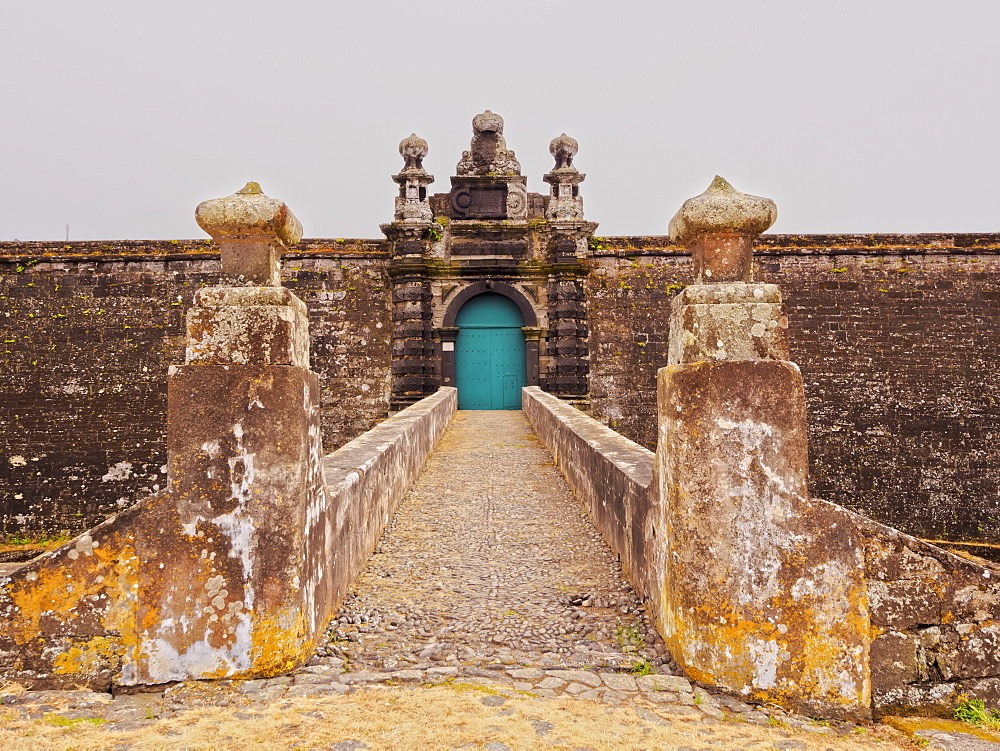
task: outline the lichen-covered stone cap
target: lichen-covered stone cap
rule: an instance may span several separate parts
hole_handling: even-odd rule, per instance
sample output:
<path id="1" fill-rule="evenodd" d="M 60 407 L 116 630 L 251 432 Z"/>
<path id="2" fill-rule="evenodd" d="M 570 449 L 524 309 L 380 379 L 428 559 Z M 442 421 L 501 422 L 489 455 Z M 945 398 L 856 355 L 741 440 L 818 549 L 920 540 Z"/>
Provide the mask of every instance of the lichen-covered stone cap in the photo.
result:
<path id="1" fill-rule="evenodd" d="M 414 133 L 403 139 L 399 145 L 399 153 L 404 159 L 404 170 L 417 169 L 422 169 L 422 160 L 427 156 L 429 148 L 428 142 Z"/>
<path id="2" fill-rule="evenodd" d="M 773 225 L 777 217 L 777 207 L 773 200 L 740 192 L 721 177 L 716 176 L 706 191 L 700 195 L 686 200 L 670 222 L 669 233 L 671 240 L 679 244 L 686 245 L 701 235 L 711 233 L 730 233 L 750 235 L 760 234 Z"/>
<path id="3" fill-rule="evenodd" d="M 571 169 L 573 160 L 579 149 L 579 144 L 577 140 L 563 133 L 551 141 L 549 147 L 550 154 L 556 159 L 555 169 Z"/>
<path id="4" fill-rule="evenodd" d="M 287 246 L 295 245 L 302 237 L 302 225 L 284 202 L 265 196 L 257 182 L 248 182 L 243 189 L 227 197 L 203 201 L 196 209 L 196 220 L 201 228 L 215 239 L 262 238 L 272 238 Z"/>
<path id="5" fill-rule="evenodd" d="M 503 134 L 504 121 L 501 116 L 487 109 L 483 113 L 476 115 L 473 119 L 473 130 L 474 134 L 486 132 L 494 132 L 498 134 Z"/>

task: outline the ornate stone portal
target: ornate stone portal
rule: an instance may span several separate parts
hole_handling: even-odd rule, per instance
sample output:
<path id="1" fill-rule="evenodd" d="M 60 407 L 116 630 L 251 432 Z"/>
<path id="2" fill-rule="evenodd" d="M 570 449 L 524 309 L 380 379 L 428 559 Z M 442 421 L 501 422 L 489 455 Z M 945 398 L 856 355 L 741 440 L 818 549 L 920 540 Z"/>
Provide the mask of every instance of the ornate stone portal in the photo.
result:
<path id="1" fill-rule="evenodd" d="M 392 178 L 400 185 L 394 221 L 381 227 L 391 243 L 390 273 L 393 285 L 392 405 L 400 409 L 435 391 L 440 386 L 455 385 L 454 344 L 457 336 L 456 317 L 462 305 L 477 294 L 492 293 L 508 296 L 521 310 L 525 325 L 527 383 L 573 401 L 585 398 L 588 392 L 588 328 L 583 282 L 588 272 L 589 240 L 598 225 L 584 220 L 579 186 L 586 177 L 571 165 L 579 144 L 564 134 L 553 140 L 549 150 L 557 163 L 543 179 L 551 185 L 550 196 L 527 192 L 527 182 L 513 151 L 507 148 L 502 117 L 487 110 L 473 119 L 473 136 L 469 150 L 462 153 L 449 193 L 427 196 L 426 187 L 433 179 L 421 166 L 428 149 L 426 142 L 412 134 L 399 145 L 405 168 Z"/>

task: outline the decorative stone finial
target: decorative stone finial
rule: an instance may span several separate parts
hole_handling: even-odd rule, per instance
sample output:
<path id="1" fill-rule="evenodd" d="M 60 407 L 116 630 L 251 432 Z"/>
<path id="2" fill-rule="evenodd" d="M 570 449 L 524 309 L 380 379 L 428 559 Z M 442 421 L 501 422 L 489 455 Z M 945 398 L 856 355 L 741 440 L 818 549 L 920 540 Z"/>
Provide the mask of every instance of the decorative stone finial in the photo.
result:
<path id="1" fill-rule="evenodd" d="M 404 139 L 399 143 L 399 153 L 404 159 L 404 164 L 403 171 L 418 170 L 423 170 L 422 162 L 428 152 L 428 145 L 427 141 L 413 133 Z"/>
<path id="2" fill-rule="evenodd" d="M 501 116 L 486 109 L 484 112 L 474 117 L 472 122 L 475 135 L 491 132 L 502 136 L 504 122 Z"/>
<path id="3" fill-rule="evenodd" d="M 555 166 L 550 172 L 543 176 L 543 180 L 552 186 L 551 196 L 546 209 L 546 218 L 552 221 L 560 221 L 564 220 L 583 221 L 583 204 L 579 192 L 579 187 L 587 175 L 578 171 L 573 165 L 573 159 L 579 150 L 579 144 L 575 139 L 563 133 L 550 142 L 549 150 L 555 161 Z"/>
<path id="4" fill-rule="evenodd" d="M 573 169 L 572 161 L 579 149 L 579 144 L 575 139 L 563 133 L 561 135 L 553 139 L 550 143 L 549 149 L 550 153 L 555 159 L 555 165 L 554 170 L 560 170 Z"/>
<path id="5" fill-rule="evenodd" d="M 777 217 L 776 205 L 773 200 L 743 193 L 737 190 L 722 177 L 717 175 L 703 194 L 686 200 L 670 222 L 669 231 L 671 239 L 676 243 L 687 244 L 701 234 L 716 233 L 760 234 L 773 225 Z"/>
<path id="6" fill-rule="evenodd" d="M 504 121 L 502 117 L 487 110 L 473 118 L 473 136 L 469 151 L 465 151 L 457 167 L 457 174 L 461 176 L 474 175 L 520 175 L 521 168 L 513 150 L 508 150 L 503 134 Z"/>
<path id="7" fill-rule="evenodd" d="M 752 268 L 752 244 L 755 237 L 773 225 L 777 217 L 776 204 L 771 199 L 745 194 L 735 189 L 723 178 L 716 176 L 705 192 L 686 201 L 670 222 L 669 233 L 673 241 L 692 249 L 697 284 L 711 282 L 749 281 Z"/>
<path id="8" fill-rule="evenodd" d="M 196 209 L 196 220 L 201 228 L 220 244 L 223 274 L 240 279 L 243 283 L 264 286 L 280 286 L 279 260 L 282 250 L 299 242 L 302 236 L 302 225 L 284 202 L 266 196 L 256 182 L 248 182 L 245 187 L 233 195 L 203 202 Z"/>
<path id="9" fill-rule="evenodd" d="M 404 167 L 400 173 L 392 177 L 399 186 L 399 193 L 395 200 L 394 220 L 423 225 L 432 221 L 432 215 L 427 194 L 427 186 L 434 181 L 434 177 L 425 171 L 421 162 L 428 152 L 428 143 L 414 133 L 400 141 L 399 150 L 404 159 Z"/>

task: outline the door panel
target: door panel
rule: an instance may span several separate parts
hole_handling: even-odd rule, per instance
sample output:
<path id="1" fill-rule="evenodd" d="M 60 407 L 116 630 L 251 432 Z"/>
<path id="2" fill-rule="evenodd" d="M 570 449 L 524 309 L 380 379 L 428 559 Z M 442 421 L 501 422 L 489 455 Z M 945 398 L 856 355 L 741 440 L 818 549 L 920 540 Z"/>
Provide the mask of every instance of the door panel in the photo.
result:
<path id="1" fill-rule="evenodd" d="M 459 390 L 459 409 L 493 409 L 490 383 L 492 334 L 491 329 L 460 329 L 456 342 L 455 362 L 456 385 Z"/>
<path id="2" fill-rule="evenodd" d="M 511 325 L 524 321 L 515 305 L 509 300 L 498 295 L 484 295 L 471 299 L 459 313 L 457 321 L 459 329 L 455 349 L 455 376 L 460 409 L 521 409 L 521 388 L 526 385 L 525 344 L 520 325 Z"/>

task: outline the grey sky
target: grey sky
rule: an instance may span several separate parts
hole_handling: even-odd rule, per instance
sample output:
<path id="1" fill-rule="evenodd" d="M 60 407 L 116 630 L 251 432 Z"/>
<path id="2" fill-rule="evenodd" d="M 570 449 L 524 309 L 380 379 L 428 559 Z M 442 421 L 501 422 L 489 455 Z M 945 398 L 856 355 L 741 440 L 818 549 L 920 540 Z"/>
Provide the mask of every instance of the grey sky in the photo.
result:
<path id="1" fill-rule="evenodd" d="M 701 0 L 685 2 L 576 1 L 283 2 L 195 0 L 36 0 L 4 4 L 0 139 L 0 239 L 62 240 L 68 222 L 71 239 L 202 238 L 192 216 L 195 205 L 257 179 L 268 194 L 286 201 L 303 222 L 306 237 L 379 237 L 378 223 L 391 220 L 398 140 L 414 131 L 431 144 L 425 167 L 438 178 L 432 189 L 443 193 L 471 134 L 471 118 L 486 107 L 504 116 L 508 146 L 516 151 L 532 191 L 545 192 L 549 140 L 564 131 L 581 142 L 576 165 L 589 176 L 582 187 L 588 218 L 600 222 L 599 235 L 662 234 L 681 201 L 702 191 L 718 172 L 740 189 L 774 198 L 780 210 L 774 232 L 1000 232 L 998 149 L 1000 2 Z"/>

